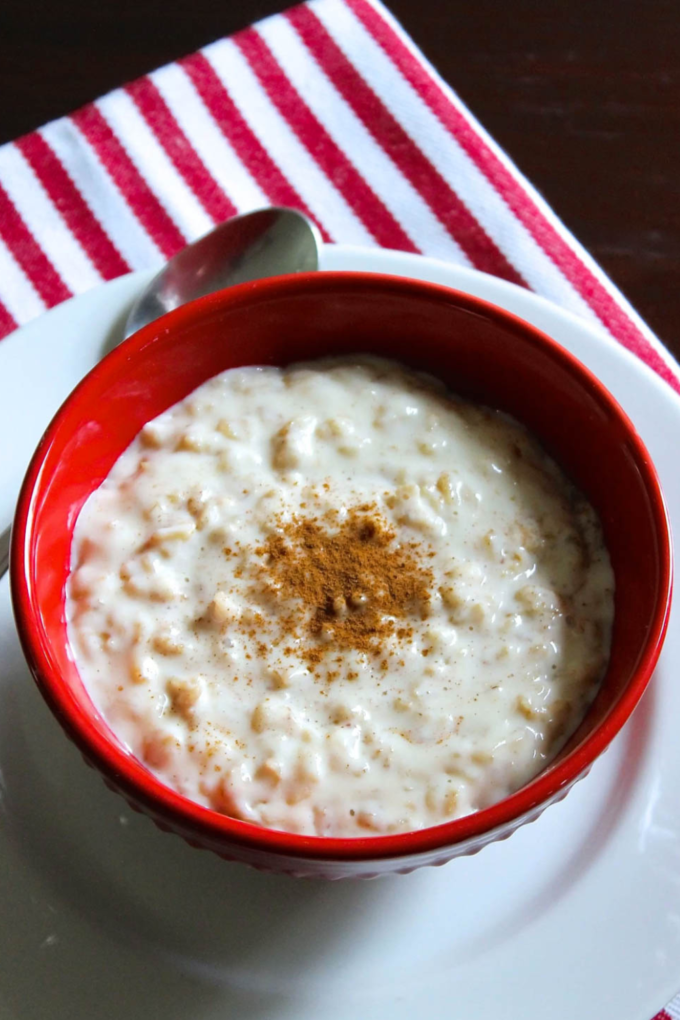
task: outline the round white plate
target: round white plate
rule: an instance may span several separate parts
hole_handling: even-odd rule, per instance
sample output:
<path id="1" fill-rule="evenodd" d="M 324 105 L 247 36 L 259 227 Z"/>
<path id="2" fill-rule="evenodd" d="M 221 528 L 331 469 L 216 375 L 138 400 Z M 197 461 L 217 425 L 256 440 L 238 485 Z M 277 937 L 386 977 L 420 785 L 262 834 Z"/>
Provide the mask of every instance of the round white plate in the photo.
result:
<path id="1" fill-rule="evenodd" d="M 264 875 L 194 850 L 131 812 L 84 764 L 52 719 L 28 674 L 15 637 L 6 578 L 0 584 L 0 1015 L 6 1020 L 227 1020 L 410 1020 L 415 1015 L 431 1020 L 647 1020 L 680 988 L 680 682 L 680 620 L 674 611 L 665 650 L 650 689 L 630 723 L 589 775 L 560 803 L 507 840 L 441 868 L 368 882 L 330 884 Z M 0 344 L 0 527 L 9 517 L 30 453 L 60 401 L 117 338 L 127 309 L 148 273 L 120 279 L 55 309 Z M 433 280 L 480 295 L 534 322 L 581 358 L 613 392 L 635 421 L 657 464 L 680 542 L 679 401 L 656 376 L 604 335 L 524 290 L 473 271 L 396 253 L 336 247 L 325 250 L 324 268 L 388 272 Z"/>

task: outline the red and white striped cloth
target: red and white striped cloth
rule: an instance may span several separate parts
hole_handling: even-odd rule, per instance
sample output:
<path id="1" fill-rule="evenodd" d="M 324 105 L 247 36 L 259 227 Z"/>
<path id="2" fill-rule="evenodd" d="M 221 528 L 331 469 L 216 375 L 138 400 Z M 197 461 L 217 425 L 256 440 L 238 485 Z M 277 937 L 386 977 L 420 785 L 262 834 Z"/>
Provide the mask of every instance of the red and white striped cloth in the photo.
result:
<path id="1" fill-rule="evenodd" d="M 631 307 L 440 78 L 384 7 L 370 0 L 315 0 L 269 19 L 123 87 L 71 115 L 0 148 L 0 337 L 74 294 L 131 270 L 159 265 L 185 244 L 228 216 L 270 203 L 299 207 L 315 218 L 327 240 L 419 252 L 480 269 L 526 286 L 601 327 L 643 359 L 680 392 L 680 368 Z"/>
<path id="2" fill-rule="evenodd" d="M 416 252 L 483 270 L 527 287 L 598 326 L 635 353 L 680 393 L 680 368 L 623 297 L 432 68 L 378 0 L 312 0 L 154 72 L 0 149 L 0 337 L 73 295 L 132 270 L 158 266 L 188 242 L 232 214 L 271 204 L 297 207 L 315 218 L 326 240 Z M 680 1020 L 680 996 L 658 1018 Z"/>

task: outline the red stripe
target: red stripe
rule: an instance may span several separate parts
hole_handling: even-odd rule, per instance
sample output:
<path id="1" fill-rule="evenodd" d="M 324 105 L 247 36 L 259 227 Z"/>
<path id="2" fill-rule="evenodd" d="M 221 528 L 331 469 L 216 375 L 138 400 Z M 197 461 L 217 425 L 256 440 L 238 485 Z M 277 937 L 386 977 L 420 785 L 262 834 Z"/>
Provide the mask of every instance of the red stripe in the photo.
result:
<path id="1" fill-rule="evenodd" d="M 621 343 L 647 363 L 680 393 L 680 382 L 661 356 L 595 276 L 584 264 L 539 210 L 507 168 L 479 136 L 465 116 L 460 112 L 392 28 L 367 0 L 343 0 L 390 58 L 405 78 L 494 186 L 509 207 L 607 328 Z"/>
<path id="2" fill-rule="evenodd" d="M 91 145 L 106 170 L 143 227 L 166 258 L 169 258 L 186 244 L 186 239 L 175 224 L 136 168 L 122 145 L 97 107 L 92 103 L 71 115 L 71 119 Z"/>
<path id="3" fill-rule="evenodd" d="M 206 57 L 200 52 L 183 59 L 178 62 L 189 78 L 212 117 L 240 160 L 273 204 L 296 208 L 314 218 L 301 197 L 284 175 L 251 129 Z M 330 235 L 318 224 L 326 240 L 331 240 Z"/>
<path id="4" fill-rule="evenodd" d="M 127 85 L 125 89 L 131 97 L 176 168 L 208 214 L 216 222 L 220 222 L 236 214 L 237 210 L 198 155 L 156 86 L 150 79 L 145 77 Z"/>
<path id="5" fill-rule="evenodd" d="M 424 200 L 477 268 L 518 284 L 526 285 L 522 278 L 481 226 L 464 203 L 364 80 L 341 50 L 325 27 L 308 6 L 297 6 L 285 14 L 319 65 L 377 142 Z"/>
<path id="6" fill-rule="evenodd" d="M 669 1015 L 665 1009 L 662 1010 L 651 1019 L 653 1020 L 672 1020 L 670 1013 Z"/>
<path id="7" fill-rule="evenodd" d="M 51 307 L 72 296 L 70 291 L 25 224 L 6 192 L 0 184 L 0 235 L 16 260 L 27 276 L 46 305 Z"/>
<path id="8" fill-rule="evenodd" d="M 18 327 L 18 324 L 4 305 L 0 302 L 0 339 L 2 339 Z"/>
<path id="9" fill-rule="evenodd" d="M 233 37 L 271 100 L 305 147 L 380 245 L 411 252 L 419 251 L 406 233 L 340 148 L 335 143 L 292 85 L 276 61 L 263 39 L 252 29 L 247 29 Z"/>
<path id="10" fill-rule="evenodd" d="M 63 218 L 67 226 L 102 277 L 108 281 L 130 271 L 130 266 L 115 247 L 52 149 L 39 133 L 35 132 L 21 138 L 15 143 L 33 170 L 54 205 Z"/>

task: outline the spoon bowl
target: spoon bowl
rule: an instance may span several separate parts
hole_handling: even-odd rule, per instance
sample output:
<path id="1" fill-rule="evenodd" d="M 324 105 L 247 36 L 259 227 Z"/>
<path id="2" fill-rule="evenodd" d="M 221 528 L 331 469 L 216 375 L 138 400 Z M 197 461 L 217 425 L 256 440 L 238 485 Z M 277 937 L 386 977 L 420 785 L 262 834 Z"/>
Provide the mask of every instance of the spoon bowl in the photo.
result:
<path id="1" fill-rule="evenodd" d="M 319 251 L 322 243 L 320 233 L 312 221 L 302 213 L 286 208 L 273 207 L 244 214 L 227 220 L 177 253 L 150 282 L 138 298 L 129 313 L 124 332 L 125 339 L 152 321 L 188 302 L 227 287 L 257 279 L 294 273 L 317 271 L 319 263 Z"/>

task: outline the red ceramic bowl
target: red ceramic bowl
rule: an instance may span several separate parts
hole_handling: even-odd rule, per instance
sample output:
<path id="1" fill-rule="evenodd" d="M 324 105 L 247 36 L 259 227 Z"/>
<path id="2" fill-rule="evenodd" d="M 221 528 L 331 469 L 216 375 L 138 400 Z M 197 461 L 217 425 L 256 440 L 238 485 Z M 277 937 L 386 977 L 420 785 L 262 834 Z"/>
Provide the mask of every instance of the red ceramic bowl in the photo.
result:
<path id="1" fill-rule="evenodd" d="M 284 277 L 247 284 L 203 298 L 152 323 L 108 355 L 78 386 L 50 424 L 32 460 L 19 498 L 12 543 L 11 583 L 18 630 L 31 671 L 54 714 L 86 758 L 129 803 L 195 845 L 262 868 L 298 875 L 334 878 L 406 871 L 472 852 L 534 818 L 581 777 L 626 722 L 650 679 L 665 633 L 671 596 L 671 556 L 668 521 L 656 474 L 646 450 L 626 415 L 599 382 L 571 355 L 527 323 L 479 299 L 446 288 L 405 279 L 353 273 L 331 273 Z M 532 782 L 498 804 L 462 819 L 404 834 L 352 839 L 306 837 L 263 828 L 224 816 L 189 801 L 164 785 L 120 744 L 90 700 L 74 664 L 67 637 L 64 602 L 74 524 L 82 506 L 142 426 L 216 373 L 243 364 L 283 364 L 322 355 L 368 352 L 396 359 L 440 377 L 455 391 L 511 413 L 533 431 L 588 496 L 600 514 L 616 577 L 615 623 L 610 664 L 599 694 L 582 724 L 556 760 Z"/>

